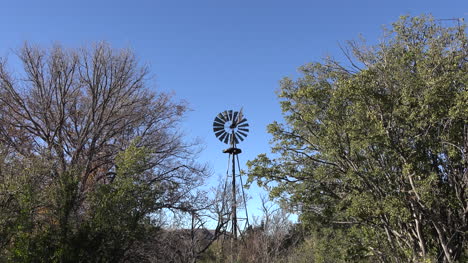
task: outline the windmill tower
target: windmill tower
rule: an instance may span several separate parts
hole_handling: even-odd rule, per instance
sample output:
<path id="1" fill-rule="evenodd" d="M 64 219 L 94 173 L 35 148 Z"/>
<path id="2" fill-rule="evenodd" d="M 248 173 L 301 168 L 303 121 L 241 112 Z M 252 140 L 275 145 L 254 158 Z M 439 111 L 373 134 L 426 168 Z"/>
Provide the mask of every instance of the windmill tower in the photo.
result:
<path id="1" fill-rule="evenodd" d="M 241 183 L 240 187 L 242 190 L 242 195 L 246 218 L 244 218 L 246 221 L 245 226 L 248 226 L 248 217 L 241 174 L 236 175 L 236 160 L 237 162 L 238 172 L 240 169 L 238 155 L 242 152 L 241 149 L 237 148 L 237 145 L 247 137 L 249 124 L 247 123 L 247 119 L 244 118 L 242 108 L 239 112 L 231 110 L 227 110 L 218 114 L 215 118 L 213 124 L 213 130 L 217 138 L 222 142 L 229 145 L 228 149 L 223 150 L 223 153 L 229 154 L 228 165 L 231 160 L 232 164 L 232 173 L 230 177 L 232 178 L 231 186 L 232 195 L 231 214 L 232 238 L 236 240 L 239 230 L 238 219 L 237 214 L 238 204 L 236 184 L 236 176 L 238 176 Z M 228 169 L 226 183 L 229 177 L 229 167 Z"/>

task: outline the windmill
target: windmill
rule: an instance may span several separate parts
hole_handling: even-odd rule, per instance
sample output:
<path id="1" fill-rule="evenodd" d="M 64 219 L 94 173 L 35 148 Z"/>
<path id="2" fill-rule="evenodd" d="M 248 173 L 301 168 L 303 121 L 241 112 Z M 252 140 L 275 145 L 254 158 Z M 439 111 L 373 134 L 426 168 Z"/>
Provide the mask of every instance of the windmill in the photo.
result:
<path id="1" fill-rule="evenodd" d="M 249 125 L 243 115 L 243 109 L 239 111 L 227 110 L 218 114 L 215 118 L 213 124 L 213 130 L 217 138 L 222 142 L 231 146 L 227 149 L 223 150 L 223 153 L 229 154 L 228 165 L 229 165 L 229 161 L 232 161 L 232 199 L 231 213 L 232 231 L 233 239 L 237 239 L 238 228 L 236 186 L 236 159 L 237 161 L 237 165 L 240 171 L 238 155 L 242 152 L 241 149 L 237 148 L 237 144 L 241 142 L 247 137 L 249 130 Z M 244 193 L 242 185 L 242 178 L 239 173 L 239 178 L 241 182 L 242 195 L 244 207 L 246 214 L 246 227 L 248 224 L 248 217 Z M 227 175 L 226 182 L 229 176 L 229 174 Z M 229 167 L 228 168 L 229 173 Z"/>

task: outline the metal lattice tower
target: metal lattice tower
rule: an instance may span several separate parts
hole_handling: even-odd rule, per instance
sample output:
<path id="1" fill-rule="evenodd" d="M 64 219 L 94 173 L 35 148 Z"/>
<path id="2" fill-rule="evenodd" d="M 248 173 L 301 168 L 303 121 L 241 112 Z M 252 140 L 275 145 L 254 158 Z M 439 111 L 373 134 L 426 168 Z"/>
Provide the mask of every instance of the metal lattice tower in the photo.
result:
<path id="1" fill-rule="evenodd" d="M 229 164 L 232 160 L 232 200 L 231 212 L 232 236 L 234 240 L 237 239 L 239 229 L 238 220 L 244 219 L 246 220 L 245 227 L 249 226 L 248 216 L 241 174 L 236 175 L 236 164 L 240 172 L 240 166 L 238 156 L 242 151 L 236 146 L 247 137 L 249 130 L 249 125 L 246 118 L 244 118 L 242 108 L 239 112 L 231 110 L 227 110 L 218 114 L 215 118 L 213 124 L 213 130 L 217 138 L 222 142 L 231 146 L 227 149 L 223 150 L 223 153 L 229 153 L 227 177 L 226 178 L 226 184 L 229 177 Z M 238 201 L 236 187 L 236 176 L 238 176 L 241 183 L 242 195 L 246 217 L 241 219 L 237 217 Z"/>

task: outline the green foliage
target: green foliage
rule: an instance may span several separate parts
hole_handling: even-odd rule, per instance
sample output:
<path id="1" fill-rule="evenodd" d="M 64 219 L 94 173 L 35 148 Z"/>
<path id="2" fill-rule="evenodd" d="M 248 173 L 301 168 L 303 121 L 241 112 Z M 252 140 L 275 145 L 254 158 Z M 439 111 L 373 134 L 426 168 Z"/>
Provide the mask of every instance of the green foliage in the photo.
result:
<path id="1" fill-rule="evenodd" d="M 114 262 L 122 258 L 127 250 L 134 242 L 143 238 L 146 229 L 151 227 L 150 213 L 156 210 L 154 203 L 161 193 L 158 189 L 144 181 L 139 177 L 147 164 L 148 152 L 144 147 L 137 147 L 134 141 L 128 148 L 117 155 L 116 161 L 117 169 L 115 177 L 111 184 L 103 184 L 97 185 L 89 197 L 89 211 L 88 220 L 80 225 L 70 242 L 73 249 L 67 256 L 72 260 L 78 258 L 84 262 L 91 261 Z"/>
<path id="2" fill-rule="evenodd" d="M 312 262 L 323 263 L 328 262 L 332 263 L 339 262 L 373 262 L 372 260 L 368 260 L 366 256 L 361 256 L 361 245 L 357 239 L 348 231 L 339 230 L 337 229 L 333 230 L 326 228 L 322 229 L 322 230 L 315 232 L 311 235 L 302 243 L 289 253 L 287 262 Z"/>
<path id="3" fill-rule="evenodd" d="M 273 123 L 267 129 L 274 137 L 272 150 L 279 157 L 272 159 L 262 154 L 249 163 L 249 182 L 257 181 L 260 186 L 272 186 L 271 196 L 282 198 L 301 211 L 301 221 L 310 226 L 313 233 L 318 233 L 317 226 L 330 229 L 331 233 L 342 236 L 339 240 L 355 240 L 331 245 L 338 251 L 354 250 L 351 254 L 343 251 L 341 260 L 352 261 L 353 254 L 359 261 L 366 257 L 386 262 L 403 260 L 420 261 L 430 258 L 438 258 L 448 262 L 462 258 L 466 250 L 466 202 L 468 160 L 466 154 L 468 150 L 467 39 L 464 26 L 444 27 L 430 17 L 403 17 L 385 32 L 384 40 L 376 46 L 366 46 L 350 41 L 349 47 L 357 61 L 351 61 L 349 68 L 330 58 L 323 63 L 311 63 L 300 68 L 303 76 L 297 80 L 283 79 L 279 93 L 285 124 Z M 351 248 L 358 243 L 360 248 Z"/>
<path id="4" fill-rule="evenodd" d="M 148 151 L 143 147 L 138 147 L 133 142 L 127 149 L 119 154 L 116 161 L 118 168 L 112 183 L 95 185 L 95 189 L 86 196 L 88 206 L 87 215 L 83 217 L 84 221 L 78 222 L 75 215 L 78 201 L 79 185 L 77 178 L 78 170 L 58 176 L 51 184 L 44 185 L 42 180 L 50 180 L 51 167 L 41 164 L 38 160 L 28 163 L 22 162 L 23 167 L 17 166 L 17 162 L 9 163 L 3 162 L 2 177 L 2 198 L 6 195 L 10 196 L 9 210 L 2 211 L 2 238 L 8 238 L 10 242 L 4 248 L 1 262 L 115 262 L 123 257 L 128 248 L 137 240 L 143 238 L 146 230 L 152 227 L 149 215 L 158 209 L 155 204 L 161 194 L 161 190 L 145 181 L 141 180 L 142 170 L 147 164 Z"/>

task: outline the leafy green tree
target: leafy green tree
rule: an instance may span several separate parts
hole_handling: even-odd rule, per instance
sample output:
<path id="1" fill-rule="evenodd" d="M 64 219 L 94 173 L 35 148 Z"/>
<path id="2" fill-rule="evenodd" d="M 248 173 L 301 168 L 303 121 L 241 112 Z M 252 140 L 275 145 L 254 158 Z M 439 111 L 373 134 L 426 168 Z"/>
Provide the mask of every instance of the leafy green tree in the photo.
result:
<path id="1" fill-rule="evenodd" d="M 468 45 L 464 24 L 446 28 L 431 17 L 403 17 L 384 32 L 383 41 L 372 46 L 350 41 L 345 53 L 350 60 L 344 64 L 330 58 L 323 63 L 312 63 L 300 67 L 303 76 L 295 80 L 285 78 L 278 93 L 286 123 L 273 123 L 267 128 L 273 136 L 273 151 L 277 157 L 271 158 L 264 154 L 249 163 L 250 180 L 272 188 L 271 195 L 282 197 L 301 212 L 301 221 L 313 230 L 344 235 L 349 242 L 346 249 L 341 241 L 337 245 L 347 261 L 374 261 L 391 262 L 436 260 L 442 262 L 462 261 L 467 259 L 468 204 L 467 199 L 468 169 Z"/>
<path id="2" fill-rule="evenodd" d="M 132 247 L 133 243 L 141 239 L 147 234 L 147 231 L 157 227 L 152 224 L 150 215 L 157 212 L 162 208 L 160 202 L 164 195 L 164 189 L 158 185 L 148 184 L 141 176 L 150 154 L 145 147 L 137 147 L 133 142 L 126 150 L 118 154 L 116 158 L 116 176 L 112 184 L 99 184 L 89 196 L 88 219 L 78 226 L 75 232 L 69 238 L 66 245 L 70 250 L 66 254 L 68 261 L 73 262 L 78 259 L 82 262 L 116 262 L 124 259 L 128 250 Z"/>

